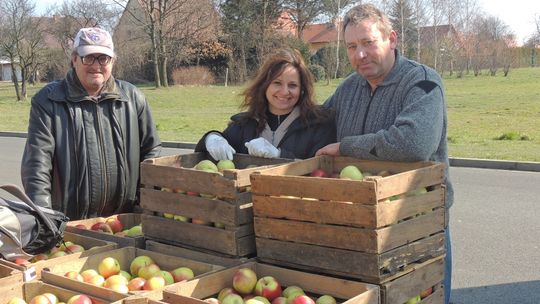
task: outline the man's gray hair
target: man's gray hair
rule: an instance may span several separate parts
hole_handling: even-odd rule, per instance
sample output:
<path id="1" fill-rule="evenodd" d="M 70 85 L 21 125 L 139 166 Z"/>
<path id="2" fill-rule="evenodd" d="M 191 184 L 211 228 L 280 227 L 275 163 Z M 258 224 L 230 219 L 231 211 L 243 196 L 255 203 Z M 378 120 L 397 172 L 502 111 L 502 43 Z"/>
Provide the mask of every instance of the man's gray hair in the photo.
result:
<path id="1" fill-rule="evenodd" d="M 343 32 L 348 25 L 357 25 L 365 20 L 369 20 L 377 24 L 378 29 L 380 30 L 384 38 L 387 38 L 392 30 L 392 24 L 387 15 L 380 10 L 372 4 L 361 4 L 352 8 L 346 13 L 343 24 Z"/>

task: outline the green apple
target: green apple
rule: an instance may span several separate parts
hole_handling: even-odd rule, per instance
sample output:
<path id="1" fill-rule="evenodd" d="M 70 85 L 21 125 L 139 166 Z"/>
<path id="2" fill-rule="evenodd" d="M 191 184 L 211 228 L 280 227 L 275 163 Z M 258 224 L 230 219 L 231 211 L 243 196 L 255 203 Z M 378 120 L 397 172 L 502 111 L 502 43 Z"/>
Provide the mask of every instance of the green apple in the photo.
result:
<path id="1" fill-rule="evenodd" d="M 142 236 L 143 234 L 142 230 L 142 226 L 141 225 L 137 225 L 132 227 L 128 230 L 126 235 L 129 237 L 133 237 Z"/>
<path id="2" fill-rule="evenodd" d="M 212 161 L 208 160 L 201 160 L 195 167 L 195 169 L 203 171 L 212 172 L 219 172 L 218 168 Z"/>
<path id="3" fill-rule="evenodd" d="M 217 167 L 220 173 L 221 172 L 224 170 L 229 169 L 235 169 L 235 164 L 230 160 L 219 160 L 217 164 Z"/>
<path id="4" fill-rule="evenodd" d="M 342 179 L 361 180 L 363 179 L 363 175 L 359 169 L 357 167 L 353 165 L 350 165 L 343 168 L 340 173 L 340 178 Z"/>
<path id="5" fill-rule="evenodd" d="M 415 304 L 420 302 L 421 300 L 421 299 L 420 295 L 418 295 L 410 299 L 406 302 L 404 303 L 407 304 Z"/>

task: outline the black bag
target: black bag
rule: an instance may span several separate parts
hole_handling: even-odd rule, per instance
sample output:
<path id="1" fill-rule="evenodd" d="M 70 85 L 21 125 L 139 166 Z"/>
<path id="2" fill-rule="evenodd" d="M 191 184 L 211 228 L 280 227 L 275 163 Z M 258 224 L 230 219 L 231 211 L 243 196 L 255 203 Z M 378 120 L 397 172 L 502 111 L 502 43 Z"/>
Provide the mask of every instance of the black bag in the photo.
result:
<path id="1" fill-rule="evenodd" d="M 12 261 L 18 258 L 30 259 L 34 255 L 46 252 L 57 245 L 63 240 L 65 227 L 69 219 L 63 213 L 47 208 L 36 206 L 17 186 L 8 184 L 0 186 L 0 188 L 6 191 L 21 200 L 23 202 L 9 200 L 0 197 L 0 254 L 4 259 Z"/>

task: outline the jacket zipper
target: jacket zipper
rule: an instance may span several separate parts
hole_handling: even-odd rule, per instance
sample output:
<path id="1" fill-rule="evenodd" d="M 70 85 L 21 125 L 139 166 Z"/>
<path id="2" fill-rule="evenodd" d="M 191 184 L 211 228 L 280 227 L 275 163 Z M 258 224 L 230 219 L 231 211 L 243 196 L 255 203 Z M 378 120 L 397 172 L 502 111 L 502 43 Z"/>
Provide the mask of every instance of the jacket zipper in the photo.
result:
<path id="1" fill-rule="evenodd" d="M 96 136 L 98 136 L 99 144 L 99 148 L 101 156 L 100 158 L 101 162 L 102 188 L 103 189 L 102 196 L 98 216 L 102 214 L 104 207 L 105 209 L 105 204 L 107 200 L 108 182 L 106 170 L 107 168 L 106 156 L 104 150 L 103 135 L 103 131 L 100 123 L 102 114 L 98 109 L 98 104 L 94 104 L 96 112 L 96 118 L 97 128 L 99 132 L 96 132 Z"/>
<path id="2" fill-rule="evenodd" d="M 370 97 L 368 105 L 365 114 L 364 112 L 364 117 L 362 126 L 361 135 L 365 134 L 365 130 L 366 122 L 370 108 L 372 102 L 377 88 L 372 92 L 370 92 Z"/>

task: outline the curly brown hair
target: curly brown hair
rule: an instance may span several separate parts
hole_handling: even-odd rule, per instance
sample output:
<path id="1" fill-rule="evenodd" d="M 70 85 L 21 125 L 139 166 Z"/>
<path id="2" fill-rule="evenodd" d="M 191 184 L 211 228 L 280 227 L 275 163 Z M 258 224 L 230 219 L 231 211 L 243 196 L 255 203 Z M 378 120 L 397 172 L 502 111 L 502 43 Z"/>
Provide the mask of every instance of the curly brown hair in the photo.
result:
<path id="1" fill-rule="evenodd" d="M 314 99 L 314 78 L 305 63 L 302 56 L 299 51 L 292 49 L 280 49 L 268 57 L 268 58 L 259 69 L 256 76 L 241 95 L 245 97 L 240 107 L 247 110 L 249 118 L 253 118 L 258 120 L 257 132 L 261 132 L 264 128 L 267 121 L 266 112 L 268 108 L 268 101 L 266 97 L 266 91 L 270 84 L 276 77 L 280 76 L 286 67 L 292 66 L 298 71 L 300 78 L 300 86 L 301 92 L 296 106 L 300 108 L 300 118 L 307 123 L 308 119 L 312 114 L 316 117 L 321 116 L 321 112 Z"/>

